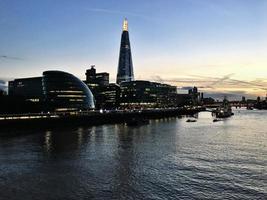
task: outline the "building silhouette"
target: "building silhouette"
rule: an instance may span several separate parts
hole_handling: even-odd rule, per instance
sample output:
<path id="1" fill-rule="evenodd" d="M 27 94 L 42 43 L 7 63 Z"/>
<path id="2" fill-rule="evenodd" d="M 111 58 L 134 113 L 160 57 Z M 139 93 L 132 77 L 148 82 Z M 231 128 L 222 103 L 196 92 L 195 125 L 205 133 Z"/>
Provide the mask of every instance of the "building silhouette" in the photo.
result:
<path id="1" fill-rule="evenodd" d="M 120 86 L 121 87 L 120 104 L 121 108 L 155 108 L 172 107 L 176 106 L 176 102 L 177 90 L 175 86 L 172 86 L 167 84 L 163 84 L 155 82 L 146 81 L 142 80 L 136 80 L 138 81 L 122 82 Z"/>
<path id="2" fill-rule="evenodd" d="M 89 88 L 83 82 L 73 75 L 65 72 L 59 71 L 45 71 L 41 77 L 22 78 L 9 81 L 8 88 L 8 96 L 4 99 L 0 100 L 0 113 L 24 113 L 35 112 L 52 111 L 52 112 L 89 110 L 93 109 L 95 108 L 94 97 Z"/>
<path id="3" fill-rule="evenodd" d="M 84 82 L 92 92 L 94 96 L 95 100 L 95 104 L 97 109 L 114 109 L 118 107 L 119 106 L 120 90 L 120 86 L 117 84 L 113 83 L 109 83 L 109 73 L 105 72 L 97 73 L 94 65 L 92 65 L 91 68 L 86 70 L 86 79 Z"/>
<path id="4" fill-rule="evenodd" d="M 21 78 L 13 80 L 8 82 L 8 92 L 9 96 L 13 96 L 26 98 L 27 101 L 38 102 L 42 100 L 43 98 L 42 81 L 42 77 L 33 77 L 29 78 Z"/>
<path id="5" fill-rule="evenodd" d="M 94 87 L 103 86 L 107 86 L 109 83 L 109 73 L 105 72 L 100 73 L 96 73 L 95 65 L 93 65 L 92 64 L 91 69 L 87 69 L 86 72 L 86 84 L 91 87 L 94 88 Z"/>
<path id="6" fill-rule="evenodd" d="M 123 23 L 123 30 L 121 38 L 120 52 L 119 57 L 118 69 L 117 74 L 117 78 L 116 83 L 119 84 L 122 82 L 127 81 L 133 81 L 134 79 L 133 67 L 131 51 L 129 36 L 128 27 L 128 22 L 126 18 Z"/>

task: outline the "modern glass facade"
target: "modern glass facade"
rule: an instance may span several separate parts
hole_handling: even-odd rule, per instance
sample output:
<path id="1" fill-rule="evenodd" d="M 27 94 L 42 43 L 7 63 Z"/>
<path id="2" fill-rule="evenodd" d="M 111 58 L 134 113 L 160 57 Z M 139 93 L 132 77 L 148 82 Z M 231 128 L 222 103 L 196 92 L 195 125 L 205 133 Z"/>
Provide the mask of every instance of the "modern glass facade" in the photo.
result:
<path id="1" fill-rule="evenodd" d="M 101 109 L 115 109 L 120 106 L 119 105 L 120 91 L 120 86 L 117 84 L 112 83 L 107 86 L 100 87 L 97 91 L 96 94 L 96 104 L 97 108 Z"/>
<path id="2" fill-rule="evenodd" d="M 126 19 L 125 18 L 123 26 L 123 30 L 121 38 L 121 42 L 119 58 L 118 70 L 117 74 L 117 78 L 116 83 L 119 84 L 124 81 L 133 81 L 134 79 L 133 67 L 131 51 L 129 36 L 128 27 L 128 23 Z"/>
<path id="3" fill-rule="evenodd" d="M 139 81 L 121 82 L 120 106 L 125 107 L 130 107 L 128 108 L 134 107 L 138 108 L 139 107 L 171 107 L 176 105 L 176 98 L 177 94 L 176 87 L 170 85 L 153 82 L 148 81 L 143 81 L 139 80 Z"/>
<path id="4" fill-rule="evenodd" d="M 79 79 L 71 74 L 65 72 L 59 71 L 44 71 L 43 74 L 43 78 L 42 82 L 44 95 L 48 110 L 59 111 L 69 111 L 86 110 L 93 109 L 95 106 L 94 102 L 94 98 L 89 88 Z"/>
<path id="5" fill-rule="evenodd" d="M 42 77 L 32 77 L 30 78 L 26 78 L 16 79 L 12 81 L 9 81 L 8 86 L 8 92 L 9 96 L 22 97 L 29 101 L 38 102 L 42 100 L 43 99 L 42 82 Z"/>

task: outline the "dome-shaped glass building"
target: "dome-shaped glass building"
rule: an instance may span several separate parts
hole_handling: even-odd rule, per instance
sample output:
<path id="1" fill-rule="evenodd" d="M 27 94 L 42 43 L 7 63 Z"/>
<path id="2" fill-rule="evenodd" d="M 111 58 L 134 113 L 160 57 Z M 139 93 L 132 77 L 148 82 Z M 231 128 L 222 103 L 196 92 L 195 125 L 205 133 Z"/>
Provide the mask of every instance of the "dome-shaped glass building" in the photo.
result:
<path id="1" fill-rule="evenodd" d="M 42 83 L 45 101 L 47 106 L 47 110 L 56 111 L 71 111 L 86 110 L 93 109 L 95 106 L 94 102 L 94 98 L 89 88 L 79 79 L 71 74 L 65 72 L 59 71 L 44 71 L 43 74 Z"/>

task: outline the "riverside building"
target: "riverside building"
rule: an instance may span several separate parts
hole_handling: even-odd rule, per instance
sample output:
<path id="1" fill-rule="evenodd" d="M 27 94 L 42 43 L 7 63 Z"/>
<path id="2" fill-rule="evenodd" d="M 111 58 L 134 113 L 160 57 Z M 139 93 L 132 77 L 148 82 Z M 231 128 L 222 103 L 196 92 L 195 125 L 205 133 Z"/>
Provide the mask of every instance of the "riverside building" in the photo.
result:
<path id="1" fill-rule="evenodd" d="M 93 66 L 92 64 L 91 69 L 86 70 L 86 78 L 85 83 L 92 92 L 94 96 L 95 100 L 95 104 L 97 109 L 114 109 L 118 107 L 119 105 L 120 91 L 120 87 L 118 84 L 114 83 L 109 83 L 109 73 L 105 72 L 97 73 L 94 64 Z"/>
<path id="2" fill-rule="evenodd" d="M 118 69 L 117 74 L 117 78 L 116 83 L 119 84 L 120 84 L 125 81 L 133 81 L 134 79 L 133 67 L 131 49 L 129 36 L 128 27 L 128 22 L 126 18 L 123 23 L 123 29 L 121 37 L 121 41 L 119 57 Z"/>
<path id="3" fill-rule="evenodd" d="M 157 108 L 171 107 L 176 106 L 176 99 L 177 91 L 175 86 L 171 86 L 171 85 L 154 82 L 139 80 L 138 81 L 134 81 L 124 82 L 121 83 L 120 106 L 126 108 Z"/>
<path id="4" fill-rule="evenodd" d="M 73 75 L 65 72 L 59 71 L 44 71 L 43 74 L 43 86 L 44 100 L 47 106 L 47 110 L 62 111 L 68 111 L 87 110 L 92 109 L 95 107 L 93 95 L 88 87 L 79 79 Z"/>
<path id="5" fill-rule="evenodd" d="M 8 82 L 8 95 L 11 96 L 21 97 L 26 99 L 28 101 L 34 102 L 38 102 L 42 101 L 43 97 L 42 82 L 42 77 L 32 77 L 30 78 L 22 78 L 13 80 Z"/>
<path id="6" fill-rule="evenodd" d="M 50 111 L 54 112 L 69 111 L 90 110 L 95 108 L 94 98 L 89 88 L 79 79 L 73 75 L 65 72 L 59 71 L 45 71 L 41 77 L 34 77 L 30 78 L 16 79 L 13 81 L 9 81 L 8 88 L 8 97 L 11 101 L 6 103 L 10 110 L 14 108 L 19 107 L 16 105 L 26 105 L 28 112 L 33 112 Z M 26 112 L 22 106 L 19 106 L 21 108 L 14 109 L 14 112 Z M 11 103 L 15 101 L 15 105 Z M 24 102 L 29 102 L 32 104 L 26 103 Z"/>

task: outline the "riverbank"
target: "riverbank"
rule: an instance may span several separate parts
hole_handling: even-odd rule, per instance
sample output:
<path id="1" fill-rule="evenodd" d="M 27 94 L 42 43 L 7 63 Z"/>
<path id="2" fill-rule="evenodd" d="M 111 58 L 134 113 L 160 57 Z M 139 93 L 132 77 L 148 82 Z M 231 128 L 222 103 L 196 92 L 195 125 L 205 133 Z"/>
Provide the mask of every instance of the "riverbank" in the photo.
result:
<path id="1" fill-rule="evenodd" d="M 131 119 L 140 117 L 149 119 L 153 119 L 169 117 L 173 117 L 185 115 L 192 115 L 204 110 L 206 109 L 202 107 L 196 107 L 194 108 L 182 108 L 160 109 L 131 110 L 97 111 L 82 112 L 70 113 L 61 113 L 43 114 L 39 113 L 35 114 L 11 115 L 0 116 L 0 130 L 8 130 L 46 128 L 68 127 L 75 126 L 90 126 L 106 124 L 119 123 L 125 123 Z"/>

